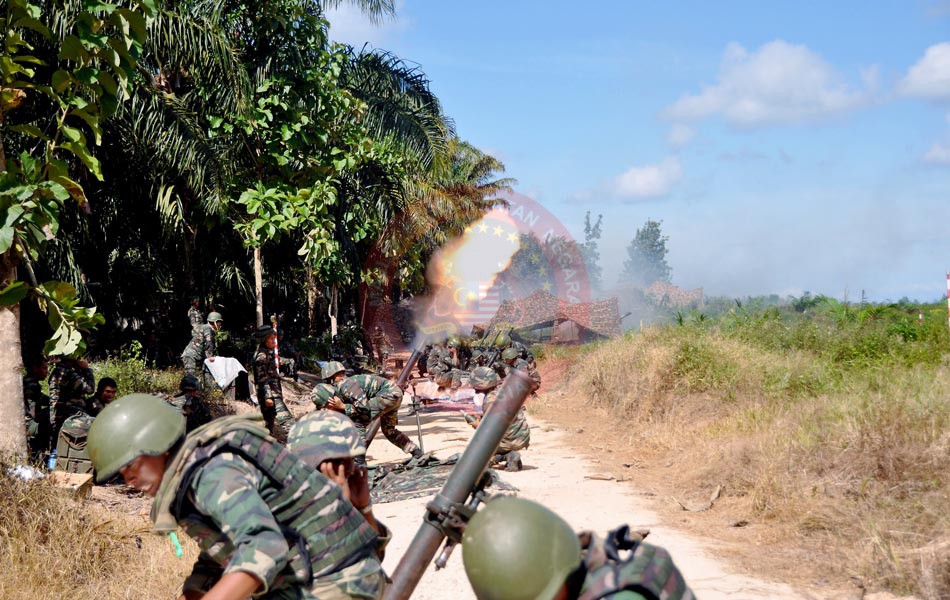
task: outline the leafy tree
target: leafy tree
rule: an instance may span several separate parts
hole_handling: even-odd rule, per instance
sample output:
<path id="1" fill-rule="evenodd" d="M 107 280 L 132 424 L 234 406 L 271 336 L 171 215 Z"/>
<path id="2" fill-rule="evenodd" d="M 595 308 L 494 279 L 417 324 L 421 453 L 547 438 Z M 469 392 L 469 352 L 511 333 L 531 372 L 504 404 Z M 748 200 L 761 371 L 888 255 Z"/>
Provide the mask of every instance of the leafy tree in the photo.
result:
<path id="1" fill-rule="evenodd" d="M 588 279 L 592 289 L 599 290 L 602 286 L 602 270 L 599 263 L 600 258 L 598 246 L 602 231 L 602 215 L 598 215 L 596 222 L 592 222 L 590 210 L 585 214 L 584 233 L 585 240 L 580 248 L 586 267 Z"/>
<path id="2" fill-rule="evenodd" d="M 657 281 L 670 282 L 671 278 L 671 269 L 666 261 L 668 236 L 662 234 L 660 221 L 647 220 L 642 228 L 638 228 L 633 239 L 628 246 L 627 251 L 628 257 L 624 264 L 624 269 L 620 277 L 621 282 L 629 282 L 642 287 L 647 287 Z"/>
<path id="3" fill-rule="evenodd" d="M 53 334 L 43 350 L 48 354 L 70 355 L 84 352 L 82 333 L 103 321 L 94 308 L 81 307 L 74 286 L 60 281 L 37 282 L 32 264 L 59 231 L 61 211 L 70 198 L 84 207 L 89 202 L 79 181 L 87 173 L 102 180 L 100 161 L 90 152 L 90 143 L 100 145 L 102 137 L 101 121 L 114 113 L 126 92 L 145 38 L 145 16 L 155 9 L 153 0 L 109 4 L 90 0 L 40 3 L 23 0 L 8 0 L 1 8 L 0 21 L 6 36 L 0 53 L 0 257 L 0 345 L 6 349 L 0 362 L 0 450 L 22 452 L 24 448 L 19 327 L 19 303 L 31 295 L 48 317 Z M 18 279 L 17 267 L 22 260 L 26 281 Z"/>

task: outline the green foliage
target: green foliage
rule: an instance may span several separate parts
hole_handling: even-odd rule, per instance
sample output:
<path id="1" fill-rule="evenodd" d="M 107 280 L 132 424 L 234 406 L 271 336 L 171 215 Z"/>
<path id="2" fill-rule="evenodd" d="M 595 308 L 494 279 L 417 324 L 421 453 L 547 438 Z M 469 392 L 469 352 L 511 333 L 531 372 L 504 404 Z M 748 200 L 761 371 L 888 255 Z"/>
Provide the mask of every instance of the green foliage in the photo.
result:
<path id="1" fill-rule="evenodd" d="M 669 282 L 671 277 L 671 269 L 666 261 L 668 236 L 662 234 L 660 221 L 647 220 L 642 228 L 638 228 L 634 237 L 627 249 L 628 257 L 624 264 L 624 269 L 621 275 L 621 281 L 631 282 L 642 287 L 647 287 L 656 281 Z"/>
<path id="2" fill-rule="evenodd" d="M 178 370 L 155 370 L 148 367 L 143 352 L 143 346 L 137 341 L 133 341 L 116 355 L 91 365 L 97 380 L 106 377 L 112 377 L 117 383 L 119 396 L 133 393 L 170 394 L 177 393 L 182 372 Z"/>
<path id="3" fill-rule="evenodd" d="M 155 10 L 154 0 L 110 4 L 88 0 L 54 5 L 44 14 L 42 5 L 24 0 L 8 0 L 0 17 L 0 26 L 5 32 L 0 59 L 0 122 L 4 129 L 0 144 L 0 250 L 10 264 L 21 256 L 37 259 L 49 240 L 57 235 L 62 204 L 70 198 L 85 206 L 86 194 L 74 178 L 70 163 L 83 165 L 93 177 L 102 180 L 101 165 L 88 146 L 102 143 L 101 120 L 113 114 L 125 95 L 144 41 L 146 16 Z M 103 322 L 93 309 L 79 308 L 75 287 L 61 282 L 48 282 L 33 289 L 41 308 L 47 312 L 54 336 L 46 343 L 45 353 L 69 355 L 84 351 L 81 332 Z M 19 282 L 8 281 L 2 293 L 2 304 L 9 305 L 25 298 L 29 290 Z"/>

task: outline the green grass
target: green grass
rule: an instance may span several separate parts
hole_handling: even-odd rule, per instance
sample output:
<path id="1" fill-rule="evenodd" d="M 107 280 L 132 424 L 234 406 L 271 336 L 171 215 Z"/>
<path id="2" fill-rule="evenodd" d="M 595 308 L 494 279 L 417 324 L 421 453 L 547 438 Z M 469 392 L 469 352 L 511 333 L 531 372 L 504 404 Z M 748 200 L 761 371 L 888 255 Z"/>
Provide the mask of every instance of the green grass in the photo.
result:
<path id="1" fill-rule="evenodd" d="M 714 482 L 725 486 L 727 493 L 746 502 L 750 517 L 785 529 L 796 543 L 813 543 L 820 560 L 843 576 L 859 576 L 877 586 L 930 598 L 950 596 L 950 385 L 950 347 L 945 308 L 940 305 L 847 306 L 828 299 L 805 306 L 805 312 L 772 306 L 753 310 L 737 307 L 714 318 L 683 315 L 672 324 L 633 332 L 579 354 L 567 378 L 569 390 L 615 412 L 635 431 L 644 447 L 694 468 L 675 473 L 672 483 L 687 490 Z M 917 310 L 924 310 L 924 323 L 918 323 Z"/>

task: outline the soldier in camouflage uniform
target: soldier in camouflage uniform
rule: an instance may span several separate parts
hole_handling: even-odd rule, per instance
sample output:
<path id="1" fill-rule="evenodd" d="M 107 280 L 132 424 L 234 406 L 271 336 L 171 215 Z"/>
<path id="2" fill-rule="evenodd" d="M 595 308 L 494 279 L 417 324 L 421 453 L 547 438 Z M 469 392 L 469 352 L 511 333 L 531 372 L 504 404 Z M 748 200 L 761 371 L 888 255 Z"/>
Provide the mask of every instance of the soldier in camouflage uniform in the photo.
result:
<path id="1" fill-rule="evenodd" d="M 457 340 L 451 338 L 434 347 L 427 358 L 427 370 L 437 384 L 441 387 L 455 389 L 461 386 L 462 379 L 468 377 L 469 373 L 461 369 Z"/>
<path id="2" fill-rule="evenodd" d="M 288 448 L 303 461 L 339 485 L 345 496 L 363 515 L 369 525 L 377 532 L 379 539 L 376 552 L 381 561 L 384 557 L 385 547 L 391 538 L 389 529 L 373 515 L 368 474 L 365 464 L 366 449 L 362 437 L 352 421 L 343 414 L 327 410 L 317 410 L 306 415 L 294 424 L 288 437 Z"/>
<path id="3" fill-rule="evenodd" d="M 35 461 L 51 449 L 51 431 L 50 398 L 43 393 L 41 382 L 48 374 L 48 365 L 46 357 L 41 355 L 32 355 L 26 359 L 26 373 L 23 378 L 23 388 L 25 408 L 25 425 L 28 445 L 31 456 Z"/>
<path id="4" fill-rule="evenodd" d="M 65 357 L 60 359 L 49 378 L 49 384 L 52 428 L 51 439 L 55 440 L 64 422 L 73 415 L 87 410 L 86 397 L 95 391 L 95 384 L 93 372 L 85 361 Z"/>
<path id="5" fill-rule="evenodd" d="M 213 361 L 216 354 L 216 345 L 215 332 L 220 330 L 223 320 L 221 314 L 217 312 L 212 312 L 207 316 L 208 323 L 192 330 L 192 338 L 181 354 L 182 361 L 186 375 L 192 375 L 201 379 L 204 373 L 203 362 L 207 358 Z M 210 378 L 204 382 L 209 385 Z"/>
<path id="6" fill-rule="evenodd" d="M 98 381 L 96 393 L 86 401 L 86 411 L 90 416 L 94 417 L 108 404 L 116 397 L 117 391 L 117 384 L 115 380 L 106 376 Z"/>
<path id="7" fill-rule="evenodd" d="M 391 341 L 380 326 L 376 326 L 370 340 L 373 348 L 377 356 L 379 367 L 382 371 L 385 371 L 389 356 L 393 348 Z"/>
<path id="8" fill-rule="evenodd" d="M 189 308 L 188 313 L 189 322 L 190 322 L 193 335 L 200 330 L 204 320 L 203 316 L 199 308 L 199 299 L 195 298 Z"/>
<path id="9" fill-rule="evenodd" d="M 308 399 L 313 402 L 317 410 L 324 409 L 330 401 L 332 399 L 336 396 L 336 390 L 334 386 L 326 383 L 318 383 L 309 394 Z"/>
<path id="10" fill-rule="evenodd" d="M 274 350 L 277 346 L 277 335 L 273 328 L 266 326 L 260 326 L 255 334 L 259 344 L 253 360 L 253 373 L 258 401 L 262 414 L 269 429 L 276 434 L 275 425 L 279 427 L 285 437 L 295 419 L 286 406 L 283 399 L 282 388 Z"/>
<path id="11" fill-rule="evenodd" d="M 493 498 L 470 519 L 462 538 L 463 560 L 466 573 L 478 599 L 515 600 L 530 598 L 537 600 L 696 600 L 666 549 L 642 542 L 644 534 L 633 532 L 625 526 L 612 531 L 603 539 L 590 531 L 575 535 L 570 526 L 556 514 L 537 503 L 511 496 Z"/>
<path id="12" fill-rule="evenodd" d="M 343 380 L 336 387 L 339 398 L 331 399 L 327 406 L 334 410 L 343 410 L 347 416 L 351 418 L 365 439 L 366 429 L 375 418 L 380 418 L 380 428 L 387 440 L 405 452 L 416 458 L 422 457 L 423 453 L 406 435 L 397 429 L 397 415 L 402 399 L 403 393 L 401 389 L 388 379 L 375 375 L 353 375 Z"/>
<path id="13" fill-rule="evenodd" d="M 180 380 L 179 393 L 168 398 L 169 403 L 181 411 L 186 420 L 186 430 L 190 432 L 210 421 L 212 417 L 209 409 L 199 394 L 200 384 L 197 378 L 192 375 L 186 375 Z"/>
<path id="14" fill-rule="evenodd" d="M 523 466 L 520 451 L 528 448 L 530 443 L 530 430 L 523 405 L 518 411 L 508 428 L 499 445 L 494 459 L 496 463 L 505 462 L 507 471 L 520 471 Z M 485 394 L 482 413 L 487 413 L 493 402 L 497 399 L 500 380 L 494 370 L 487 367 L 478 367 L 472 372 L 471 383 L 474 389 Z M 471 415 L 466 415 L 466 421 L 474 428 L 478 428 L 481 418 Z"/>
<path id="15" fill-rule="evenodd" d="M 185 436 L 184 417 L 163 400 L 143 393 L 122 397 L 103 410 L 90 429 L 88 445 L 99 483 L 120 472 L 127 484 L 155 498 L 151 513 L 155 533 L 173 533 L 180 527 L 197 542 L 201 552 L 189 577 L 184 581 L 182 598 L 196 600 L 206 594 L 225 600 L 244 600 L 251 596 L 267 600 L 323 600 L 380 598 L 387 580 L 376 553 L 379 537 L 362 515 L 344 496 L 344 490 L 275 441 L 254 417 L 236 415 L 220 418 Z"/>
<path id="16" fill-rule="evenodd" d="M 502 354 L 502 358 L 508 370 L 520 370 L 529 376 L 533 383 L 530 391 L 534 392 L 540 388 L 541 382 L 541 378 L 539 372 L 526 360 L 522 358 L 518 350 L 513 347 L 508 347 Z"/>

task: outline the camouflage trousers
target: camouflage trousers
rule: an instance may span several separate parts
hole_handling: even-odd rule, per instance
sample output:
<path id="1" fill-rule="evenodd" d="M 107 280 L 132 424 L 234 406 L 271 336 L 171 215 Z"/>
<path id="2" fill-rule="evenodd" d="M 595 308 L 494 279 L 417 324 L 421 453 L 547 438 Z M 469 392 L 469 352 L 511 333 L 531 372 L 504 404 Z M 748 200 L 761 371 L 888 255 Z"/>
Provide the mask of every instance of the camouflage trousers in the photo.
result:
<path id="1" fill-rule="evenodd" d="M 378 572 L 366 575 L 363 561 L 341 571 L 342 578 L 332 582 L 316 582 L 299 597 L 308 599 L 333 600 L 378 599 L 382 598 L 388 584 L 384 573 Z"/>
<path id="2" fill-rule="evenodd" d="M 267 427 L 280 440 L 286 440 L 288 433 L 296 420 L 285 404 L 282 397 L 273 397 L 260 400 L 260 408 Z M 282 437 L 278 434 L 282 431 Z"/>
<path id="3" fill-rule="evenodd" d="M 184 369 L 184 374 L 194 376 L 200 381 L 203 388 L 208 388 L 217 387 L 209 372 L 204 367 L 204 358 L 197 354 L 190 353 L 186 353 L 181 356 Z"/>
<path id="4" fill-rule="evenodd" d="M 435 374 L 434 379 L 437 384 L 441 387 L 456 389 L 462 385 L 462 378 L 466 379 L 470 377 L 470 373 L 459 369 L 453 369 Z"/>
<path id="5" fill-rule="evenodd" d="M 380 429 L 388 441 L 410 455 L 417 447 L 406 434 L 402 432 L 397 428 L 398 420 L 398 412 L 399 404 L 391 409 L 384 412 L 380 415 Z M 369 423 L 354 423 L 360 435 L 366 443 L 367 440 L 367 431 L 371 422 Z"/>

